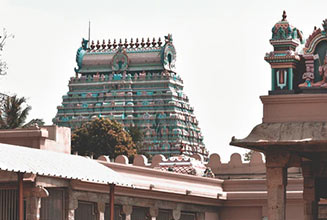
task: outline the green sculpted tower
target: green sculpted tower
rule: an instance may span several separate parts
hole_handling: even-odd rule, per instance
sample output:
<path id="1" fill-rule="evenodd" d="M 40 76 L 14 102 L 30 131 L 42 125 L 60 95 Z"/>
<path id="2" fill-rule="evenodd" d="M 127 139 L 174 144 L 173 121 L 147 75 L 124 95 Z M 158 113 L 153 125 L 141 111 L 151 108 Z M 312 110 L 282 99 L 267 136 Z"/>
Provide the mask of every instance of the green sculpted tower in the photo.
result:
<path id="1" fill-rule="evenodd" d="M 96 117 L 114 119 L 123 124 L 126 129 L 132 125 L 142 129 L 145 134 L 142 151 L 151 154 L 163 154 L 167 156 L 180 154 L 181 149 L 185 155 L 199 154 L 207 158 L 208 152 L 203 143 L 203 138 L 199 129 L 197 120 L 193 113 L 193 108 L 189 105 L 188 98 L 183 92 L 183 82 L 178 74 L 174 73 L 176 57 L 176 53 L 171 34 L 169 34 L 163 43 L 160 39 L 151 41 L 148 39 L 124 41 L 103 42 L 91 43 L 83 39 L 82 46 L 78 49 L 76 57 L 77 68 L 75 68 L 76 76 L 71 78 L 69 82 L 69 92 L 63 96 L 63 101 L 53 121 L 56 125 L 77 128 L 84 122 Z"/>

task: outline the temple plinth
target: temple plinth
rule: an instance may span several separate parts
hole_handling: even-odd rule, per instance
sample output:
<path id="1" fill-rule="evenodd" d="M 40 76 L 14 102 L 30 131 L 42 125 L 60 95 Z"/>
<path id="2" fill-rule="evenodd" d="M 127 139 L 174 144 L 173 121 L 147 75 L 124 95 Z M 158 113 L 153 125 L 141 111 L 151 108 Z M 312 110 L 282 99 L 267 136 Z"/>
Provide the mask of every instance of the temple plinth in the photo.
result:
<path id="1" fill-rule="evenodd" d="M 303 45 L 302 32 L 288 24 L 285 12 L 282 20 L 276 24 L 272 30 L 273 35 L 270 41 L 275 50 L 266 54 L 265 59 L 272 67 L 272 85 L 269 95 L 260 97 L 263 104 L 263 119 L 262 123 L 254 127 L 250 134 L 244 139 L 237 139 L 233 137 L 230 144 L 236 146 L 262 152 L 266 157 L 268 201 L 268 220 L 286 220 L 286 202 L 287 168 L 292 167 L 301 167 L 304 181 L 303 188 L 304 209 L 303 213 L 305 220 L 319 219 L 319 202 L 327 198 L 326 186 L 327 182 L 327 85 L 327 38 L 326 33 L 327 21 L 323 23 L 323 30 L 315 28 L 313 33 Z"/>

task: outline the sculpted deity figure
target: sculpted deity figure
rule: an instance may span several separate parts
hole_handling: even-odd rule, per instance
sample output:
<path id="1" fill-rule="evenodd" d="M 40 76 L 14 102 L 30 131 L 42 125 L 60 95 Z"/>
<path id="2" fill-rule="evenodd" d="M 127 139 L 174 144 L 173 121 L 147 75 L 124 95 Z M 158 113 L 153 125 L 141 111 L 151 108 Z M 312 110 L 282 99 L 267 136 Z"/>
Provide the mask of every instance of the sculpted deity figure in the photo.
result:
<path id="1" fill-rule="evenodd" d="M 300 84 L 299 85 L 300 88 L 311 87 L 312 87 L 314 78 L 314 73 L 310 72 L 305 72 L 302 77 L 305 81 L 304 83 Z"/>
<path id="2" fill-rule="evenodd" d="M 324 63 L 324 64 L 319 67 L 319 73 L 322 77 L 322 80 L 313 84 L 313 87 L 318 87 L 327 88 L 327 56 L 325 56 Z"/>

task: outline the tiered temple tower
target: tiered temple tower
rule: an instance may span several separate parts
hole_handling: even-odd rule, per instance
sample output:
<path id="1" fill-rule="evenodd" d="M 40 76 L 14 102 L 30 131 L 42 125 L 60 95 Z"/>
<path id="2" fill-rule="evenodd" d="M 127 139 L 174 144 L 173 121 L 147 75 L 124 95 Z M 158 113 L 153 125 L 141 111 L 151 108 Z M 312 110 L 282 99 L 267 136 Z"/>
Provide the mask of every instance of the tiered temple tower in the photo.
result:
<path id="1" fill-rule="evenodd" d="M 69 82 L 69 92 L 63 96 L 62 105 L 57 107 L 58 111 L 53 121 L 57 125 L 77 128 L 83 123 L 97 117 L 114 119 L 123 124 L 126 129 L 132 125 L 141 128 L 145 133 L 145 139 L 142 151 L 151 154 L 163 154 L 167 156 L 179 154 L 182 148 L 185 155 L 200 154 L 207 158 L 208 152 L 203 143 L 203 138 L 198 126 L 198 122 L 188 101 L 188 97 L 183 93 L 183 82 L 178 74 L 174 72 L 176 57 L 176 53 L 171 34 L 169 34 L 164 41 L 152 39 L 131 41 L 115 40 L 96 44 L 92 41 L 90 47 L 88 41 L 83 39 L 82 46 L 78 49 L 76 57 L 77 68 L 75 68 L 76 76 L 71 78 Z"/>

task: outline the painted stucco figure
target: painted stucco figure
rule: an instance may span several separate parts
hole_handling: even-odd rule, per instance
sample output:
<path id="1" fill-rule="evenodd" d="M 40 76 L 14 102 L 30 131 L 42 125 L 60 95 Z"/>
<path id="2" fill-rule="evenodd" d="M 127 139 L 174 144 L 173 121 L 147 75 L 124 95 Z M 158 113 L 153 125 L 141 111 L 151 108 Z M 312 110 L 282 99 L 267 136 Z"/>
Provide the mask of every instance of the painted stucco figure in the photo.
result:
<path id="1" fill-rule="evenodd" d="M 324 63 L 323 65 L 319 66 L 319 73 L 322 77 L 322 80 L 317 82 L 313 84 L 313 87 L 318 87 L 327 88 L 327 56 L 325 56 Z"/>
<path id="2" fill-rule="evenodd" d="M 302 77 L 302 79 L 306 80 L 304 82 L 304 83 L 299 84 L 299 87 L 302 88 L 308 87 L 312 87 L 314 78 L 314 73 L 310 72 L 305 72 Z"/>

